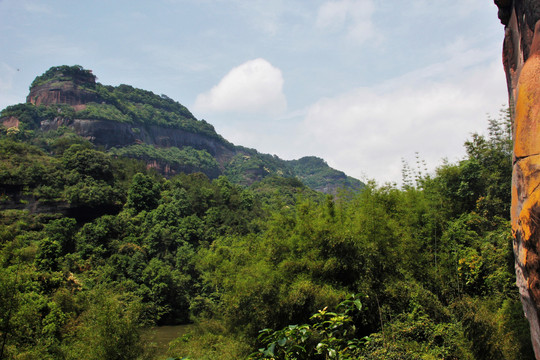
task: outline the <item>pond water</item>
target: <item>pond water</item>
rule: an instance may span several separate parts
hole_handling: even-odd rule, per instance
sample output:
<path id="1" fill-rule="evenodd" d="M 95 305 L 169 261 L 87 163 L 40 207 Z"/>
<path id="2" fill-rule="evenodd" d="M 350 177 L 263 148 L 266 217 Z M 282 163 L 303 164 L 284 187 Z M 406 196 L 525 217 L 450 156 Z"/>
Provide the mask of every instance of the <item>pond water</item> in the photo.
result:
<path id="1" fill-rule="evenodd" d="M 162 355 L 166 354 L 170 342 L 175 339 L 183 335 L 188 332 L 193 325 L 187 324 L 188 325 L 183 325 L 161 326 L 152 328 L 149 330 L 150 336 L 149 335 L 150 341 L 156 344 L 156 355 Z"/>

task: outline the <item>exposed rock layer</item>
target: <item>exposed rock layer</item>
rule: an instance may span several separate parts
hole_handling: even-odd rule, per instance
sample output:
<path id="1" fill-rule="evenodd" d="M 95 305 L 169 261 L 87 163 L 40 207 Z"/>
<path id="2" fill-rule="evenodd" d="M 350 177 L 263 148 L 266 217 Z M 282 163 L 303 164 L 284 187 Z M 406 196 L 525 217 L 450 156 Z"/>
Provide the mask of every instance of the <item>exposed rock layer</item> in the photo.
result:
<path id="1" fill-rule="evenodd" d="M 41 85 L 32 87 L 28 96 L 27 97 L 27 102 L 35 105 L 66 104 L 74 106 L 81 105 L 91 102 L 97 102 L 99 98 L 96 92 L 78 86 L 75 82 L 69 81 L 60 81 L 53 83 L 48 83 Z"/>
<path id="2" fill-rule="evenodd" d="M 154 168 L 164 175 L 171 176 L 182 172 L 189 173 L 203 171 L 210 179 L 225 174 L 238 184 L 249 185 L 268 176 L 300 176 L 309 188 L 334 194 L 341 188 L 356 190 L 363 188 L 363 183 L 329 167 L 321 158 L 314 162 L 308 157 L 293 161 L 286 161 L 270 155 L 259 153 L 255 150 L 233 145 L 217 134 L 211 125 L 200 123 L 187 109 L 163 95 L 158 96 L 150 92 L 124 85 L 114 88 L 95 83 L 96 78 L 91 71 L 77 65 L 71 66 L 62 65 L 51 68 L 33 81 L 27 100 L 28 104 L 47 106 L 35 112 L 31 105 L 9 110 L 0 119 L 0 126 L 7 127 L 7 132 L 18 133 L 20 120 L 28 121 L 32 130 L 38 123 L 43 131 L 56 130 L 61 126 L 70 127 L 79 135 L 104 148 L 123 147 L 138 144 L 155 146 L 156 152 L 150 147 L 144 146 L 127 149 L 126 155 L 144 161 L 149 168 Z M 205 151 L 215 159 L 210 159 L 203 153 L 191 152 L 186 146 Z M 73 107 L 74 112 L 64 107 L 55 105 L 67 105 Z M 20 119 L 16 116 L 22 111 L 25 117 Z M 182 155 L 174 149 L 186 149 Z"/>
<path id="3" fill-rule="evenodd" d="M 67 120 L 60 117 L 41 122 L 41 128 L 46 131 L 56 129 L 61 126 L 67 126 L 75 130 L 77 134 L 91 141 L 95 144 L 106 148 L 127 146 L 137 144 L 147 144 L 159 147 L 176 147 L 181 148 L 187 146 L 208 151 L 222 166 L 234 156 L 235 151 L 218 139 L 176 128 L 171 128 L 152 125 L 132 124 L 113 121 L 90 119 L 79 119 Z M 36 105 L 53 105 L 58 104 L 71 105 L 76 111 L 81 110 L 90 102 L 100 102 L 100 98 L 95 90 L 95 79 L 85 77 L 83 80 L 71 77 L 65 79 L 61 77 L 57 79 L 52 79 L 40 85 L 32 86 L 26 102 Z M 146 159 L 149 167 L 153 167 L 166 175 L 173 175 L 182 171 L 187 172 L 191 169 L 183 168 L 173 169 L 169 165 L 160 163 L 154 160 Z M 211 177 L 218 177 L 218 173 L 207 173 Z M 2 125 L 6 126 L 6 119 Z"/>
<path id="4" fill-rule="evenodd" d="M 532 340 L 536 358 L 540 360 L 540 2 L 536 0 L 494 0 L 499 9 L 499 18 L 505 26 L 505 37 L 503 47 L 503 62 L 506 74 L 513 125 L 514 149 L 512 192 L 512 208 L 511 213 L 517 281 L 525 314 L 529 320 Z"/>
<path id="5" fill-rule="evenodd" d="M 55 130 L 62 126 L 67 126 L 73 128 L 77 134 L 89 140 L 95 144 L 106 148 L 127 146 L 137 144 L 147 144 L 159 147 L 181 147 L 189 146 L 196 149 L 208 151 L 223 167 L 236 153 L 217 139 L 203 135 L 190 132 L 180 129 L 162 127 L 153 125 L 142 127 L 136 125 L 105 120 L 82 119 L 66 120 L 62 118 L 54 118 L 56 119 L 43 121 L 40 126 L 44 131 Z M 166 175 L 172 175 L 182 172 L 190 173 L 196 170 L 184 167 L 173 168 L 168 164 L 163 164 L 153 159 L 144 159 L 149 167 L 155 168 L 160 172 Z M 206 174 L 211 178 L 217 178 L 220 174 L 214 171 Z"/>
<path id="6" fill-rule="evenodd" d="M 75 119 L 71 121 L 67 121 L 61 118 L 57 118 L 53 120 L 42 121 L 41 128 L 45 131 L 54 130 L 63 125 L 73 128 L 79 135 L 86 138 L 95 144 L 103 146 L 106 148 L 117 146 L 127 146 L 139 143 L 154 145 L 158 147 L 169 147 L 173 146 L 178 147 L 190 146 L 197 149 L 206 149 L 210 154 L 217 156 L 231 151 L 224 146 L 222 142 L 207 136 L 190 132 L 180 129 L 162 127 L 153 125 L 149 126 L 141 127 L 137 125 L 106 120 L 82 119 Z"/>

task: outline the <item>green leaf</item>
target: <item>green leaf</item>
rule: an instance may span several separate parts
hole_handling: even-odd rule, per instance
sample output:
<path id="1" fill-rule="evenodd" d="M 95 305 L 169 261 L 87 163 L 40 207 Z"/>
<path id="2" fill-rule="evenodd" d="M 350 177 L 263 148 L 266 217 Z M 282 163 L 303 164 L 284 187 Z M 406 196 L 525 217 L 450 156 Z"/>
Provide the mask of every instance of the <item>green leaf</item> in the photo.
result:
<path id="1" fill-rule="evenodd" d="M 330 358 L 335 358 L 337 354 L 336 350 L 334 349 L 329 349 L 328 354 Z"/>
<path id="2" fill-rule="evenodd" d="M 275 356 L 274 353 L 276 343 L 275 342 L 271 344 L 270 345 L 266 350 L 265 350 L 263 355 L 266 356 L 274 357 Z"/>

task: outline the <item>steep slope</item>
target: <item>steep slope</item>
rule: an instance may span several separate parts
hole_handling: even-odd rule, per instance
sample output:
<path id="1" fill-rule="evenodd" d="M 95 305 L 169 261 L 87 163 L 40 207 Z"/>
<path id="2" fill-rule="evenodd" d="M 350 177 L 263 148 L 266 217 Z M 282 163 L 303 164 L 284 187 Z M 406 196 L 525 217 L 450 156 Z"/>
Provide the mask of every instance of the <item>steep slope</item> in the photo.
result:
<path id="1" fill-rule="evenodd" d="M 540 4 L 536 1 L 514 0 L 494 0 L 499 9 L 499 18 L 505 26 L 505 36 L 503 48 L 503 62 L 506 74 L 513 127 L 514 145 L 514 153 L 511 212 L 515 259 L 516 276 L 525 314 L 530 323 L 531 336 L 536 358 L 540 360 L 540 221 L 540 165 L 540 126 L 540 84 L 538 75 L 540 71 Z"/>
<path id="2" fill-rule="evenodd" d="M 345 188 L 353 190 L 360 190 L 365 185 L 358 180 L 347 175 L 341 171 L 336 170 L 328 166 L 328 165 L 323 159 L 312 156 L 308 156 L 300 159 L 290 161 L 294 174 L 309 187 L 317 191 L 325 193 L 335 193 L 341 188 Z"/>
<path id="3" fill-rule="evenodd" d="M 212 125 L 203 120 L 197 120 L 186 107 L 164 95 L 159 95 L 127 85 L 108 86 L 97 83 L 92 71 L 77 65 L 68 67 L 64 65 L 51 68 L 32 82 L 26 104 L 18 104 L 4 109 L 0 115 L 1 122 L 6 129 L 51 131 L 66 126 L 94 144 L 106 148 L 112 155 L 135 158 L 145 161 L 147 165 L 168 176 L 180 173 L 203 172 L 212 179 L 225 174 L 234 182 L 247 186 L 268 176 L 299 177 L 313 189 L 327 193 L 335 193 L 340 186 L 357 190 L 364 186 L 361 182 L 329 167 L 323 160 L 285 161 L 275 156 L 260 153 L 255 150 L 233 145 L 218 134 Z"/>

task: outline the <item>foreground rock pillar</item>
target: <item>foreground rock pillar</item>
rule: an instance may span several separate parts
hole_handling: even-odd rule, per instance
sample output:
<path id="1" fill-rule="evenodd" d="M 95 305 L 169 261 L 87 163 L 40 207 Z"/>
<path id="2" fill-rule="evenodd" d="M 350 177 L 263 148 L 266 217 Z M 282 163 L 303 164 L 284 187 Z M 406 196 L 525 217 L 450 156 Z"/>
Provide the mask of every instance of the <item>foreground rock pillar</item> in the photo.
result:
<path id="1" fill-rule="evenodd" d="M 536 358 L 540 360 L 540 153 L 540 0 L 495 0 L 495 4 L 499 7 L 499 18 L 505 26 L 505 36 L 503 48 L 503 61 L 507 80 L 513 128 L 514 151 L 512 189 L 512 208 L 511 213 L 515 260 L 516 276 L 525 315 L 530 322 L 531 336 Z"/>

